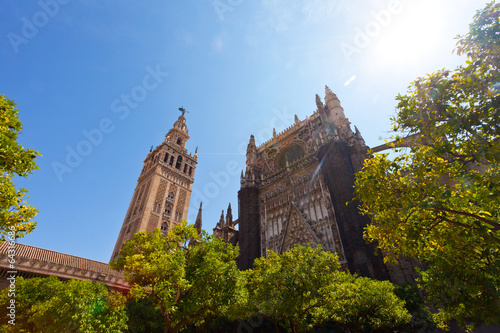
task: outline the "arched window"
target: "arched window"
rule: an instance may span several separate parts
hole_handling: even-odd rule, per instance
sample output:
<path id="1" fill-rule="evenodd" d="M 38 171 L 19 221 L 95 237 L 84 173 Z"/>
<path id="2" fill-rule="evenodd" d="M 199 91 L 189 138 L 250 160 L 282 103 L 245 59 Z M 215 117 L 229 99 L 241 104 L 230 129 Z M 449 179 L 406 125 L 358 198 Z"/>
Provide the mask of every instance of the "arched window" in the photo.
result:
<path id="1" fill-rule="evenodd" d="M 180 145 L 182 145 L 182 139 L 180 138 L 177 139 L 177 144 Z"/>
<path id="2" fill-rule="evenodd" d="M 160 227 L 161 230 L 164 236 L 166 236 L 168 232 L 168 224 L 165 222 L 163 222 Z"/>
<path id="3" fill-rule="evenodd" d="M 171 156 L 170 159 L 169 165 L 172 166 L 174 161 L 174 156 Z"/>
<path id="4" fill-rule="evenodd" d="M 168 157 L 169 157 L 168 153 L 165 153 L 164 159 L 163 160 L 164 162 L 168 162 Z"/>
<path id="5" fill-rule="evenodd" d="M 177 159 L 176 166 L 174 166 L 178 169 L 180 169 L 180 168 L 182 161 L 182 157 L 180 156 L 179 155 Z"/>
<path id="6" fill-rule="evenodd" d="M 284 168 L 288 165 L 286 164 L 291 164 L 296 161 L 302 158 L 305 154 L 304 149 L 299 145 L 295 144 L 288 148 L 280 154 L 279 159 L 279 165 Z"/>
<path id="7" fill-rule="evenodd" d="M 168 202 L 165 206 L 165 208 L 164 213 L 169 216 L 171 215 L 172 207 L 173 206 L 169 203 Z"/>

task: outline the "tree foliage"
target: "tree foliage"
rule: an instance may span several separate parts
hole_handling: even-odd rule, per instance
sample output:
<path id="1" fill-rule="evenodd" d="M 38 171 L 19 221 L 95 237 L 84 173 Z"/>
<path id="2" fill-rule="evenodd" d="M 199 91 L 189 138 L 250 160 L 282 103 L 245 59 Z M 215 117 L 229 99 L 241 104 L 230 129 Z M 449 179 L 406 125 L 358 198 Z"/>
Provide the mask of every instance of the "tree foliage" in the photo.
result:
<path id="1" fill-rule="evenodd" d="M 63 282 L 53 276 L 46 278 L 34 278 L 30 279 L 16 278 L 15 296 L 9 294 L 9 288 L 0 292 L 0 313 L 3 318 L 7 318 L 7 306 L 11 304 L 11 299 L 15 299 L 15 326 L 7 322 L 0 327 L 5 332 L 60 332 L 115 333 L 124 332 L 127 327 L 126 323 L 127 319 L 124 309 L 124 296 L 117 292 L 108 290 L 104 284 L 78 280 Z"/>
<path id="2" fill-rule="evenodd" d="M 393 329 L 409 322 L 411 316 L 405 308 L 405 302 L 398 298 L 394 292 L 394 285 L 388 281 L 379 281 L 364 277 L 360 277 L 343 272 L 338 272 L 336 281 L 328 286 L 326 295 L 327 305 L 324 309 L 320 309 L 316 315 L 324 320 L 332 320 L 341 324 L 344 328 L 353 333 L 362 332 L 368 332 Z"/>
<path id="3" fill-rule="evenodd" d="M 268 258 L 261 257 L 255 260 L 254 269 L 247 271 L 248 279 L 247 285 L 250 305 L 254 313 L 259 313 L 269 318 L 291 332 L 302 332 L 312 328 L 313 324 L 309 319 L 314 309 L 325 305 L 326 301 L 324 289 L 335 279 L 335 275 L 340 267 L 338 257 L 333 253 L 322 251 L 321 247 L 314 248 L 299 245 L 295 245 L 291 250 L 280 255 L 268 250 Z"/>
<path id="4" fill-rule="evenodd" d="M 33 207 L 27 204 L 25 197 L 27 190 L 23 188 L 16 189 L 12 179 L 15 176 L 27 177 L 33 170 L 38 169 L 34 161 L 36 157 L 39 153 L 33 150 L 25 148 L 18 143 L 17 139 L 23 127 L 18 115 L 18 111 L 15 107 L 15 103 L 4 96 L 0 94 L 0 201 L 0 241 L 5 239 L 7 232 L 15 232 L 16 237 L 21 237 L 35 229 L 36 223 L 31 221 L 36 215 L 38 211 Z"/>
<path id="5" fill-rule="evenodd" d="M 404 308 L 404 302 L 398 299 L 394 293 L 394 287 L 389 281 L 382 282 L 360 277 L 339 271 L 340 265 L 336 254 L 322 250 L 320 246 L 314 248 L 299 245 L 295 245 L 291 250 L 280 255 L 270 251 L 267 258 L 260 258 L 255 261 L 253 269 L 246 272 L 248 276 L 247 286 L 249 297 L 249 314 L 260 314 L 272 320 L 277 324 L 291 332 L 306 332 L 329 321 L 334 321 L 352 332 L 361 332 L 387 328 L 393 328 L 409 321 L 410 316 Z"/>
<path id="6" fill-rule="evenodd" d="M 369 240 L 376 240 L 379 247 L 394 261 L 400 254 L 414 257 L 427 263 L 429 268 L 423 272 L 420 282 L 434 304 L 440 311 L 436 318 L 443 329 L 450 319 L 474 324 L 500 322 L 500 136 L 500 20 L 500 6 L 492 2 L 476 14 L 467 35 L 458 37 L 457 54 L 467 56 L 467 63 L 453 71 L 442 70 L 418 79 L 410 85 L 408 94 L 397 96 L 397 114 L 393 119 L 394 131 L 403 135 L 395 137 L 394 147 L 405 145 L 405 138 L 412 138 L 410 148 L 402 150 L 392 159 L 386 154 L 377 154 L 366 160 L 362 171 L 356 179 L 356 195 L 362 202 L 362 212 L 373 217 L 374 223 L 367 227 L 365 237 Z"/>
<path id="7" fill-rule="evenodd" d="M 231 244 L 222 241 L 218 239 L 211 240 L 205 235 L 199 235 L 195 229 L 184 221 L 170 230 L 165 238 L 159 228 L 152 232 L 138 232 L 132 240 L 127 241 L 118 258 L 110 263 L 111 268 L 125 271 L 125 278 L 131 286 L 131 293 L 136 298 L 151 296 L 159 307 L 165 322 L 165 332 L 176 332 L 189 325 L 202 326 L 215 316 L 225 316 L 231 304 L 236 303 L 241 272 L 237 269 L 235 260 L 238 255 L 238 249 Z M 190 239 L 192 245 L 188 246 Z"/>
<path id="8" fill-rule="evenodd" d="M 160 312 L 159 308 L 151 297 L 146 297 L 141 299 L 130 299 L 127 303 L 125 309 L 128 319 L 127 324 L 128 326 L 127 333 L 133 333 L 163 332 L 164 328 L 164 320 Z"/>

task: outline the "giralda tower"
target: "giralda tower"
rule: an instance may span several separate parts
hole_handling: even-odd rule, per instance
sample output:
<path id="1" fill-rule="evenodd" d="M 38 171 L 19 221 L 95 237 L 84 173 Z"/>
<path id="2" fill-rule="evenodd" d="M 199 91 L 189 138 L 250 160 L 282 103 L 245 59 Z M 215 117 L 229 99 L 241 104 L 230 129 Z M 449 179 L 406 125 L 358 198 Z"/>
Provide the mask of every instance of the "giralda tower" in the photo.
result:
<path id="1" fill-rule="evenodd" d="M 150 232 L 159 226 L 165 234 L 173 225 L 180 223 L 182 219 L 187 218 L 188 210 L 197 162 L 197 151 L 194 155 L 189 154 L 185 146 L 189 136 L 186 124 L 185 108 L 178 108 L 182 113 L 166 135 L 164 141 L 147 155 L 140 175 L 112 255 L 111 260 L 116 258 L 125 241 L 133 237 L 136 232 L 145 230 Z"/>

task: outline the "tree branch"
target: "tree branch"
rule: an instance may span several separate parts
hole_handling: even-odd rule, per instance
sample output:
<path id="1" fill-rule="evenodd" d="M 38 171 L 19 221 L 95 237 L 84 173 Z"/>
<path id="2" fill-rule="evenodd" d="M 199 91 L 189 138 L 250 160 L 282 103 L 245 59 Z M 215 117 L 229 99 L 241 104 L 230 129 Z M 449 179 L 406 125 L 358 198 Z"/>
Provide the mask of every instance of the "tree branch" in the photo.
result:
<path id="1" fill-rule="evenodd" d="M 467 225 L 468 224 L 463 224 L 463 223 L 451 220 L 443 216 L 440 216 L 439 218 L 453 225 L 458 226 L 465 228 L 471 229 L 471 226 Z M 493 235 L 490 235 L 494 241 L 500 244 L 500 239 L 497 237 Z"/>
<path id="2" fill-rule="evenodd" d="M 446 212 L 450 213 L 464 216 L 471 217 L 480 221 L 487 224 L 494 226 L 494 231 L 500 230 L 500 224 L 496 222 L 487 219 L 472 213 L 458 211 L 442 207 L 436 207 L 435 210 L 441 212 Z"/>

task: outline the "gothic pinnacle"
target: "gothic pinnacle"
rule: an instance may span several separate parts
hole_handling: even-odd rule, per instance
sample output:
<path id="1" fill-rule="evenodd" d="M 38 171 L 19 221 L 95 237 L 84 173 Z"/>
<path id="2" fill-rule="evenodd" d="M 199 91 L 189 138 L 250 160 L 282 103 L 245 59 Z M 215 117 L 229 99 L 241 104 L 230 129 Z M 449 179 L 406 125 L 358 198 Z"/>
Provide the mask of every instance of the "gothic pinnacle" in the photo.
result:
<path id="1" fill-rule="evenodd" d="M 326 84 L 325 87 L 325 103 L 326 103 L 331 100 L 335 99 L 339 99 L 338 98 L 331 90 Z"/>
<path id="2" fill-rule="evenodd" d="M 194 226 L 198 233 L 199 234 L 201 234 L 202 226 L 202 202 L 200 202 L 200 205 L 198 213 Z"/>

